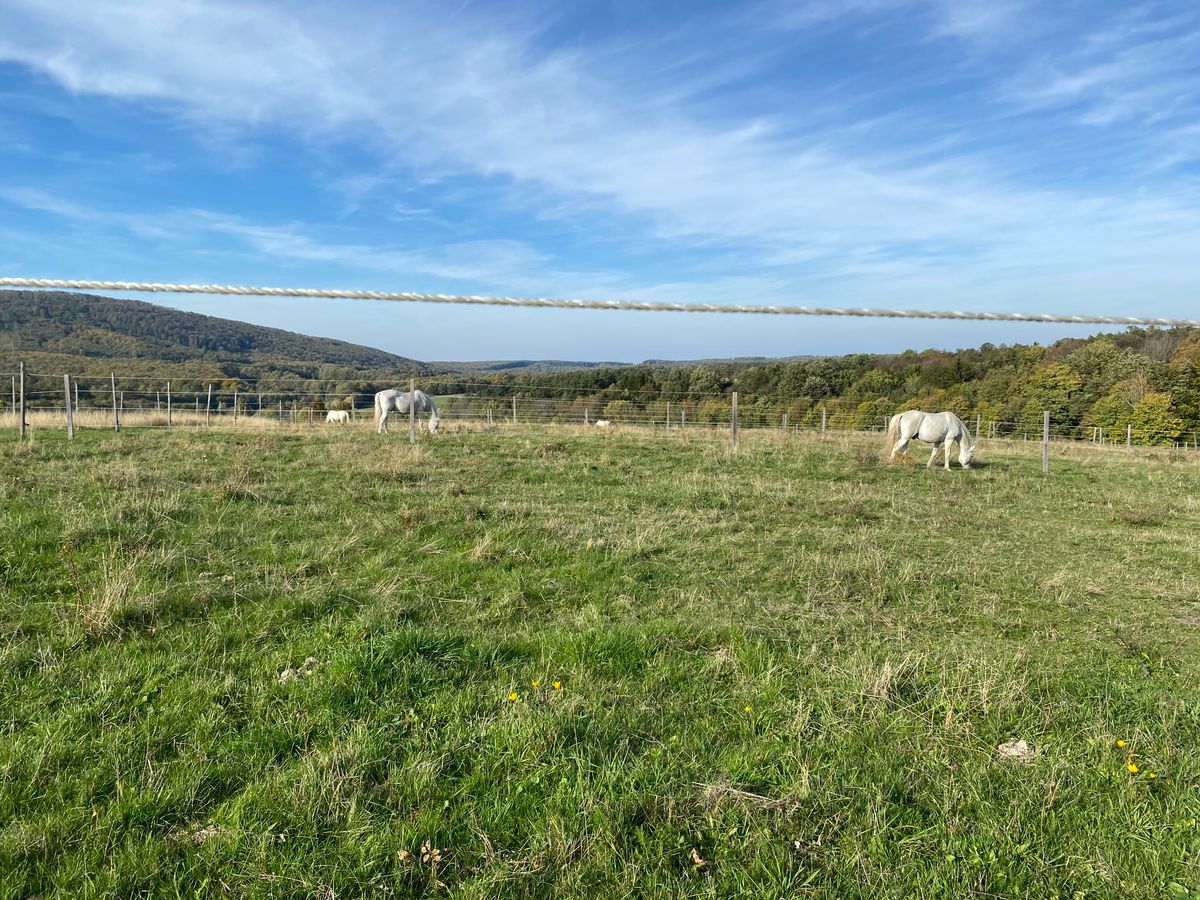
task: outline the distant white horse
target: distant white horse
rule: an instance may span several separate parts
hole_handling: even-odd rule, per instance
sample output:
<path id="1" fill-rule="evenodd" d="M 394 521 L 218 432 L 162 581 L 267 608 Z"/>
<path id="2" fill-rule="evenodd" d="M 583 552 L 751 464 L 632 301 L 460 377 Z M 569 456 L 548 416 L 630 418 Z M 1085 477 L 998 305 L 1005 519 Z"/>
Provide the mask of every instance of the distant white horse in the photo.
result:
<path id="1" fill-rule="evenodd" d="M 611 421 L 606 419 L 601 419 L 594 422 L 595 427 L 606 428 L 611 427 Z"/>
<path id="2" fill-rule="evenodd" d="M 391 389 L 375 393 L 375 411 L 377 419 L 377 432 L 382 434 L 387 432 L 387 419 L 393 411 L 403 415 L 408 415 L 412 407 L 417 415 L 429 413 L 428 426 L 429 434 L 437 434 L 440 424 L 440 417 L 436 406 L 431 398 L 421 390 L 416 390 L 411 398 L 408 392 Z"/>
<path id="3" fill-rule="evenodd" d="M 945 469 L 950 470 L 950 447 L 955 441 L 959 441 L 959 462 L 964 469 L 970 469 L 974 451 L 967 426 L 953 412 L 929 413 L 917 409 L 892 416 L 889 423 L 885 452 L 891 462 L 898 453 L 904 453 L 909 442 L 914 438 L 933 445 L 933 450 L 926 468 L 933 466 L 939 449 L 944 449 Z"/>
<path id="4" fill-rule="evenodd" d="M 348 424 L 350 420 L 349 412 L 345 410 L 331 410 L 327 412 L 326 423 Z"/>

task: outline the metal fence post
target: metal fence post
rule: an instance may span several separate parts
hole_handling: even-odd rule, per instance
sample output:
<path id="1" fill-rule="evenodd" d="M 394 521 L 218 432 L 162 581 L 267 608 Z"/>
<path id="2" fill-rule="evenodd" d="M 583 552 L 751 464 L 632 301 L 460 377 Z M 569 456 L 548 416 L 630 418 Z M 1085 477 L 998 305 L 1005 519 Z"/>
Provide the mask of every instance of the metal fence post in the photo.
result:
<path id="1" fill-rule="evenodd" d="M 18 426 L 19 436 L 22 440 L 26 434 L 25 370 L 25 363 L 21 361 L 19 371 L 19 392 L 18 415 Z"/>
<path id="2" fill-rule="evenodd" d="M 1049 450 L 1050 430 L 1050 415 L 1049 411 L 1044 411 L 1043 416 L 1043 433 L 1042 456 L 1042 469 L 1044 475 L 1048 473 Z"/>
<path id="3" fill-rule="evenodd" d="M 731 400 L 732 400 L 731 409 L 731 428 L 732 450 L 736 454 L 738 447 L 738 392 L 733 390 Z"/>
<path id="4" fill-rule="evenodd" d="M 73 414 L 71 398 L 71 384 L 69 374 L 64 374 L 64 387 L 65 409 L 68 439 L 73 441 L 74 435 L 74 431 Z"/>

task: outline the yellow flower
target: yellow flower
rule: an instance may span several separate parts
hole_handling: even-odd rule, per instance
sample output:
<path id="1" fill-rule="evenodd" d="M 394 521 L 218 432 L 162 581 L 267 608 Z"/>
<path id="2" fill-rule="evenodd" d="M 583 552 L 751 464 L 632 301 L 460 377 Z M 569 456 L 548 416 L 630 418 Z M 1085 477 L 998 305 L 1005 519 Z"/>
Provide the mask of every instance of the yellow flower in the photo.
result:
<path id="1" fill-rule="evenodd" d="M 1127 761 L 1127 770 L 1132 774 L 1138 774 L 1139 768 L 1131 759 Z"/>
<path id="2" fill-rule="evenodd" d="M 531 681 L 531 687 L 536 688 L 540 686 L 540 680 L 536 680 L 536 679 Z"/>
<path id="3" fill-rule="evenodd" d="M 1156 773 L 1152 772 L 1148 772 L 1146 776 L 1149 779 L 1153 779 L 1157 778 L 1157 777 Z"/>
<path id="4" fill-rule="evenodd" d="M 1126 745 L 1126 741 L 1118 739 L 1115 743 L 1117 748 L 1124 748 Z"/>
<path id="5" fill-rule="evenodd" d="M 748 705 L 744 707 L 744 712 L 749 713 L 750 713 L 752 709 L 750 705 Z"/>
<path id="6" fill-rule="evenodd" d="M 561 681 L 555 681 L 551 684 L 555 690 L 561 690 L 562 686 Z"/>
<path id="7" fill-rule="evenodd" d="M 510 702 L 515 702 L 519 699 L 517 692 L 511 692 L 506 699 Z"/>

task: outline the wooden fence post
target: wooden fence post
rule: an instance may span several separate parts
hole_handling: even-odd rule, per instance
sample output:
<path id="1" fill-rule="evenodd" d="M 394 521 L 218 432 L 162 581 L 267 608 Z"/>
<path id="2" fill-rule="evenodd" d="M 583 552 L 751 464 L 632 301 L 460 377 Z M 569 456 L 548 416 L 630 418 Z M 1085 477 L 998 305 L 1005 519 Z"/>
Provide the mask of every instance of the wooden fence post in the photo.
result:
<path id="1" fill-rule="evenodd" d="M 517 423 L 517 401 L 515 395 L 512 399 L 512 421 L 515 426 Z"/>
<path id="2" fill-rule="evenodd" d="M 65 409 L 68 439 L 73 441 L 74 435 L 73 413 L 71 399 L 71 384 L 69 374 L 64 374 L 64 387 Z"/>
<path id="3" fill-rule="evenodd" d="M 786 432 L 788 427 L 788 413 L 782 413 L 781 424 L 781 430 Z"/>
<path id="4" fill-rule="evenodd" d="M 681 410 L 681 429 L 686 429 L 686 408 Z"/>
<path id="5" fill-rule="evenodd" d="M 731 418 L 731 428 L 732 450 L 736 454 L 738 447 L 738 391 L 732 391 Z"/>
<path id="6" fill-rule="evenodd" d="M 670 402 L 669 399 L 666 403 L 665 430 L 670 430 L 671 426 Z"/>
<path id="7" fill-rule="evenodd" d="M 1127 427 L 1126 440 L 1126 447 L 1127 451 L 1132 451 L 1132 425 L 1128 423 Z"/>
<path id="8" fill-rule="evenodd" d="M 410 377 L 409 392 L 409 441 L 410 445 L 415 444 L 416 401 L 415 390 L 415 379 Z"/>
<path id="9" fill-rule="evenodd" d="M 167 426 L 168 428 L 172 426 L 172 405 L 171 384 L 168 380 L 166 384 L 167 414 Z"/>
<path id="10" fill-rule="evenodd" d="M 112 393 L 112 404 L 114 420 L 114 432 L 120 432 L 120 419 L 117 393 L 115 385 L 115 372 L 110 372 L 110 382 Z"/>
<path id="11" fill-rule="evenodd" d="M 25 391 L 25 363 L 21 361 L 19 371 L 19 392 L 18 415 L 18 424 L 19 438 L 24 439 L 26 432 L 26 414 Z"/>
<path id="12" fill-rule="evenodd" d="M 239 390 L 235 389 L 233 397 L 233 420 L 235 424 L 237 422 L 238 414 L 238 391 Z"/>
<path id="13" fill-rule="evenodd" d="M 1043 432 L 1042 455 L 1042 469 L 1044 475 L 1048 473 L 1050 431 L 1050 414 L 1048 410 L 1043 412 Z"/>
<path id="14" fill-rule="evenodd" d="M 17 407 L 17 394 L 16 377 L 14 374 L 11 378 L 11 411 L 15 414 Z"/>
<path id="15" fill-rule="evenodd" d="M 78 384 L 76 380 L 74 383 L 73 381 L 74 405 L 75 409 L 79 409 Z"/>
<path id="16" fill-rule="evenodd" d="M 211 383 L 207 386 L 206 409 L 206 427 L 210 427 L 211 423 L 211 411 L 212 389 Z"/>
<path id="17" fill-rule="evenodd" d="M 827 422 L 827 409 L 822 405 L 821 414 L 821 429 L 820 433 L 823 438 L 826 434 Z"/>

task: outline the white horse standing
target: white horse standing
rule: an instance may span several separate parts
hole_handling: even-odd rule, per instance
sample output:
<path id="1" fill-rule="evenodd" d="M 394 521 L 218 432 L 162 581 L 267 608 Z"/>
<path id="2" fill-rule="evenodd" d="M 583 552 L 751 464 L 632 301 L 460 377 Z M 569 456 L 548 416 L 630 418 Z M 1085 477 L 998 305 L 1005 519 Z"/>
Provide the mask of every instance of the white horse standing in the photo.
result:
<path id="1" fill-rule="evenodd" d="M 349 412 L 345 410 L 331 410 L 327 412 L 326 423 L 348 424 L 350 420 Z"/>
<path id="2" fill-rule="evenodd" d="M 375 409 L 377 420 L 377 432 L 382 434 L 387 432 L 387 419 L 393 411 L 406 416 L 414 408 L 417 415 L 429 413 L 428 428 L 430 434 L 437 434 L 440 424 L 440 417 L 434 401 L 426 394 L 419 390 L 414 391 L 411 397 L 409 393 L 391 389 L 375 393 Z"/>
<path id="3" fill-rule="evenodd" d="M 952 412 L 930 413 L 918 410 L 912 410 L 892 416 L 889 424 L 885 450 L 889 461 L 894 460 L 896 454 L 905 452 L 910 441 L 914 438 L 933 445 L 933 450 L 926 468 L 933 466 L 939 449 L 944 449 L 946 471 L 950 469 L 950 447 L 955 441 L 959 441 L 959 460 L 963 469 L 970 469 L 974 451 L 969 431 L 966 425 Z"/>

